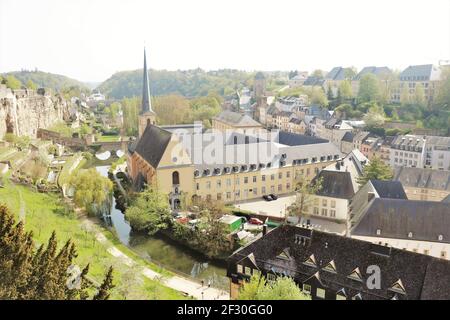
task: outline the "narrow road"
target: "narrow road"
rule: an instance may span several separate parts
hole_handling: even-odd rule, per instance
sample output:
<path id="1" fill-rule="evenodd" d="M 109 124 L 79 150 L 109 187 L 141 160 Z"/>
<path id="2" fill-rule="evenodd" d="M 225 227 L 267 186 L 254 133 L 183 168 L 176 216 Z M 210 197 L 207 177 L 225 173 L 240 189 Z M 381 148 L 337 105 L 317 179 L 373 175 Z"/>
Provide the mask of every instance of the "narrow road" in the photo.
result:
<path id="1" fill-rule="evenodd" d="M 142 267 L 141 271 L 144 276 L 152 280 L 159 281 L 164 285 L 178 291 L 186 294 L 200 300 L 229 300 L 230 298 L 228 292 L 214 288 L 209 288 L 206 286 L 202 286 L 198 283 L 192 280 L 176 275 L 171 277 L 167 277 L 146 267 Z M 87 218 L 83 218 L 82 223 L 87 230 L 94 233 L 97 240 L 98 241 L 107 247 L 107 250 L 110 254 L 118 259 L 127 266 L 132 267 L 137 264 L 134 260 L 125 254 L 110 242 L 93 222 Z"/>

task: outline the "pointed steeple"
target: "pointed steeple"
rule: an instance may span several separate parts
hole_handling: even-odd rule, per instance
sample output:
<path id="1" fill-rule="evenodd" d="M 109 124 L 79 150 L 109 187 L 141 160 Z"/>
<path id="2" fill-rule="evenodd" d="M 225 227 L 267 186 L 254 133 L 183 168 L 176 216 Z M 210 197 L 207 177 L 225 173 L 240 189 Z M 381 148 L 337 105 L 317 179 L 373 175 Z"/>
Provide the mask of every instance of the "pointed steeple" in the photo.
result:
<path id="1" fill-rule="evenodd" d="M 143 80 L 143 84 L 142 103 L 141 114 L 143 114 L 149 112 L 153 112 L 151 105 L 150 92 L 149 85 L 148 72 L 146 60 L 146 51 L 144 47 L 144 59 Z"/>

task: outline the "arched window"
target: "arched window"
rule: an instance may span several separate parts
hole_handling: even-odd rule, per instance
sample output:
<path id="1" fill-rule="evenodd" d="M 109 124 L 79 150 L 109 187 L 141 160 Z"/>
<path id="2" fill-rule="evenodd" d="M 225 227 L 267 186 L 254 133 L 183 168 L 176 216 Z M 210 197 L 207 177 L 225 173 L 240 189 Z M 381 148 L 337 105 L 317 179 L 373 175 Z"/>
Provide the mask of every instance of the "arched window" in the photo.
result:
<path id="1" fill-rule="evenodd" d="M 172 174 L 172 183 L 173 185 L 177 185 L 181 184 L 179 182 L 179 175 L 178 171 L 174 171 Z"/>

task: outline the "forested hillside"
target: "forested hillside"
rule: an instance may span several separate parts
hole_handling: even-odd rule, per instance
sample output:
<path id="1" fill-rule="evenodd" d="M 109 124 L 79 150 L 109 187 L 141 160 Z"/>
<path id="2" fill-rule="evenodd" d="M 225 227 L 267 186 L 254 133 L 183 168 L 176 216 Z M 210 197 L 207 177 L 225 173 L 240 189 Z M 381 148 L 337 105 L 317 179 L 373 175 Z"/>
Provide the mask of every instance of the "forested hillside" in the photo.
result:
<path id="1" fill-rule="evenodd" d="M 43 87 L 50 88 L 56 91 L 60 91 L 61 89 L 66 88 L 76 87 L 83 91 L 90 91 L 87 85 L 81 82 L 62 75 L 56 74 L 40 71 L 28 71 L 24 70 L 22 71 L 18 71 L 10 72 L 2 74 L 3 77 L 13 76 L 20 81 L 23 86 L 30 87 L 30 81 L 36 87 Z"/>
<path id="2" fill-rule="evenodd" d="M 228 69 L 208 72 L 200 69 L 182 71 L 150 70 L 149 73 L 151 92 L 153 96 L 172 94 L 178 94 L 187 97 L 192 97 L 205 96 L 212 92 L 217 93 L 223 96 L 231 93 L 236 89 L 245 86 L 251 86 L 254 73 Z M 98 89 L 109 97 L 118 99 L 126 97 L 140 96 L 142 89 L 142 69 L 138 70 L 118 72 L 101 84 Z"/>

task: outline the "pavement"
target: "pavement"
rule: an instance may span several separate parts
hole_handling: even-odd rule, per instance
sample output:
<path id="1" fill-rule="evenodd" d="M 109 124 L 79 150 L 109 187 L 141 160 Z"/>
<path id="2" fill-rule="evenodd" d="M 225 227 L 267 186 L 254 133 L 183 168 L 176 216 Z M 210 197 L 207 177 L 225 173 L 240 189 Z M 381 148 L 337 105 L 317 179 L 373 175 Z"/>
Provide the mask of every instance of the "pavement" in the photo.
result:
<path id="1" fill-rule="evenodd" d="M 289 195 L 287 196 L 282 196 L 277 199 L 278 200 L 266 201 L 263 199 L 251 201 L 246 202 L 237 204 L 234 206 L 240 209 L 250 211 L 263 216 L 279 218 L 284 218 L 286 214 L 286 208 L 290 205 L 295 201 L 295 195 Z"/>

